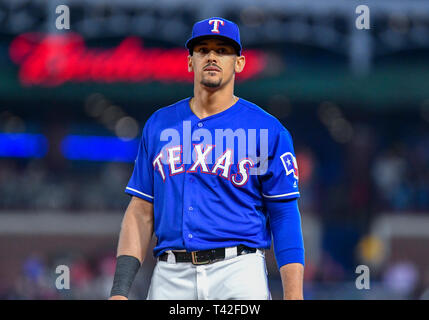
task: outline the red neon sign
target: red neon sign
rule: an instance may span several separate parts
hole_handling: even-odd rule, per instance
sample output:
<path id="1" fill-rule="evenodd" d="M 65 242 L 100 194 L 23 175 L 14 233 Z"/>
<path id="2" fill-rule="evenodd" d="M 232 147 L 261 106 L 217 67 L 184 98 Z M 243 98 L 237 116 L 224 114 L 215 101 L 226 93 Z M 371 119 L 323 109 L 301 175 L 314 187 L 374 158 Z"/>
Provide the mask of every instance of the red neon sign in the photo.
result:
<path id="1" fill-rule="evenodd" d="M 173 49 L 151 48 L 145 48 L 141 39 L 137 37 L 127 37 L 117 47 L 108 49 L 92 48 L 87 48 L 83 39 L 80 35 L 71 33 L 66 35 L 50 35 L 46 36 L 38 33 L 27 33 L 18 36 L 11 43 L 9 52 L 12 60 L 20 66 L 19 77 L 22 84 L 26 86 L 36 85 L 47 86 L 56 86 L 69 82 L 97 82 L 102 83 L 125 82 L 148 82 L 152 81 L 165 82 L 193 82 L 193 74 L 188 72 L 186 62 L 187 50 L 179 48 Z M 256 50 L 249 50 L 244 53 L 246 57 L 246 66 L 243 72 L 237 75 L 237 79 L 244 80 L 254 77 L 263 71 L 266 64 L 266 59 L 264 54 Z"/>

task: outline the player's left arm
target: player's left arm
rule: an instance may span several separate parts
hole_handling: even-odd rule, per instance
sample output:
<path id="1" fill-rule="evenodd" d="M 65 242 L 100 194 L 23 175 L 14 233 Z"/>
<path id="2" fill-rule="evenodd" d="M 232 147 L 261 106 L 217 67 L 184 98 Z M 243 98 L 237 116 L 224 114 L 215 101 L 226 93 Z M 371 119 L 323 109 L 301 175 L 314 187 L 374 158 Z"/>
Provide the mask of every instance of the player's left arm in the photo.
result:
<path id="1" fill-rule="evenodd" d="M 261 175 L 262 190 L 271 228 L 275 255 L 278 267 L 280 271 L 283 285 L 284 299 L 303 299 L 304 247 L 301 225 L 301 219 L 297 200 L 300 195 L 298 184 L 299 175 L 297 163 L 293 146 L 292 136 L 279 122 L 270 133 L 272 137 L 268 157 L 268 167 L 264 174 Z"/>
<path id="2" fill-rule="evenodd" d="M 304 251 L 300 213 L 298 207 L 297 198 L 292 200 L 272 201 L 267 201 L 266 206 L 268 210 L 270 218 L 270 224 L 273 237 L 274 251 L 281 276 L 283 288 L 283 298 L 286 300 L 299 300 L 303 299 Z"/>
<path id="3" fill-rule="evenodd" d="M 282 281 L 283 289 L 283 300 L 303 300 L 303 284 L 304 266 L 300 263 L 291 263 L 285 265 L 280 268 L 280 272 Z"/>

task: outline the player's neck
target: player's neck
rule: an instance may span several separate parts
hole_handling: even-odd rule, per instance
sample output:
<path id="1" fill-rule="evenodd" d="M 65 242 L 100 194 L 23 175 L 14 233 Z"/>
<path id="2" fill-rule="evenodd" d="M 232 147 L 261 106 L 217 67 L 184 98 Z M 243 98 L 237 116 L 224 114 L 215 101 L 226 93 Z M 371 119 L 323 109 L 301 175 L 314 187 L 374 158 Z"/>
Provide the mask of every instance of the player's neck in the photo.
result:
<path id="1" fill-rule="evenodd" d="M 239 98 L 233 95 L 233 90 L 229 90 L 229 92 L 222 92 L 223 90 L 216 91 L 198 90 L 194 90 L 194 97 L 191 99 L 190 104 L 191 109 L 196 116 L 201 119 L 221 112 L 227 109 L 236 103 Z"/>

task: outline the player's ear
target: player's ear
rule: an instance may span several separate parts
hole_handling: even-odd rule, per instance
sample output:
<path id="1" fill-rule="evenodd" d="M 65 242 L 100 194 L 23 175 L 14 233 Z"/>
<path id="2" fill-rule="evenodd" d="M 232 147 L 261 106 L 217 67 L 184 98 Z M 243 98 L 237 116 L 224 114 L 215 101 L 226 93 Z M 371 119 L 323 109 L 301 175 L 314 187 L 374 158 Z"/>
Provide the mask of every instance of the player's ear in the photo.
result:
<path id="1" fill-rule="evenodd" d="M 245 62 L 245 56 L 241 55 L 236 58 L 235 65 L 235 72 L 238 73 L 242 72 L 243 68 L 244 70 Z"/>
<path id="2" fill-rule="evenodd" d="M 193 72 L 192 56 L 190 55 L 188 55 L 188 72 Z"/>

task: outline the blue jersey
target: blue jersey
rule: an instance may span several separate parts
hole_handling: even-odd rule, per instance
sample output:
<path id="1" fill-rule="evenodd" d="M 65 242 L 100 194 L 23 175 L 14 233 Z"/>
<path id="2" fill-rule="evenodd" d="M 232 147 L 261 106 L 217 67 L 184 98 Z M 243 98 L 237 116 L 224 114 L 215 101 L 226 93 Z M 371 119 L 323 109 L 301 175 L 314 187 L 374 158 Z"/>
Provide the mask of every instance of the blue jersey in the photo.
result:
<path id="1" fill-rule="evenodd" d="M 255 248 L 271 248 L 271 232 L 265 202 L 299 197 L 298 182 L 298 170 L 291 135 L 278 120 L 256 105 L 241 98 L 232 106 L 222 112 L 200 119 L 191 111 L 188 98 L 169 106 L 159 109 L 148 119 L 144 127 L 136 161 L 132 176 L 124 192 L 154 203 L 154 231 L 158 241 L 153 253 L 156 257 L 166 250 L 177 250 L 184 249 L 192 251 L 234 246 L 242 244 Z"/>

